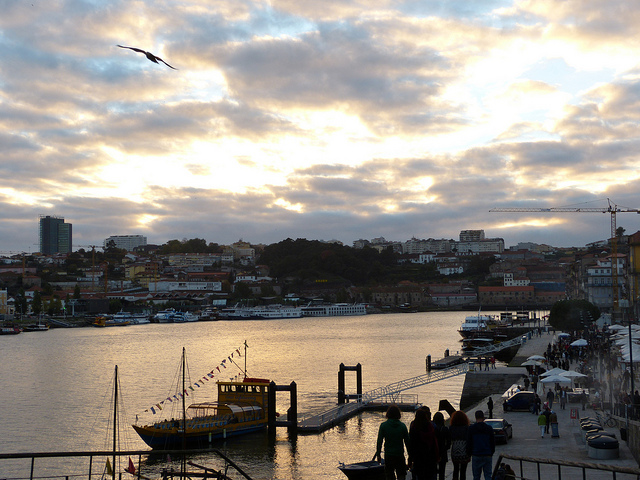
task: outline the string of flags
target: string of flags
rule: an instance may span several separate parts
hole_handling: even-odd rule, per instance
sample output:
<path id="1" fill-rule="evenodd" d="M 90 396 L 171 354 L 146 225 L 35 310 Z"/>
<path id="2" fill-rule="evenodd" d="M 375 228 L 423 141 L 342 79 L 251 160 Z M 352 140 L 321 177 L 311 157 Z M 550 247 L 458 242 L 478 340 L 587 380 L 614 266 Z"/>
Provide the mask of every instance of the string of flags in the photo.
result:
<path id="1" fill-rule="evenodd" d="M 183 392 L 179 392 L 144 410 L 145 413 L 150 411 L 154 415 L 163 409 L 166 403 L 172 403 L 175 401 L 180 401 L 184 396 L 188 397 L 190 392 L 195 392 L 196 388 L 200 388 L 211 380 L 224 373 L 228 366 L 235 363 L 233 356 L 242 357 L 241 348 L 247 348 L 248 346 L 245 341 L 242 346 L 237 348 L 226 358 L 221 361 L 220 364 L 207 373 L 192 384 L 185 388 Z M 237 378 L 237 374 L 229 379 L 232 381 Z"/>

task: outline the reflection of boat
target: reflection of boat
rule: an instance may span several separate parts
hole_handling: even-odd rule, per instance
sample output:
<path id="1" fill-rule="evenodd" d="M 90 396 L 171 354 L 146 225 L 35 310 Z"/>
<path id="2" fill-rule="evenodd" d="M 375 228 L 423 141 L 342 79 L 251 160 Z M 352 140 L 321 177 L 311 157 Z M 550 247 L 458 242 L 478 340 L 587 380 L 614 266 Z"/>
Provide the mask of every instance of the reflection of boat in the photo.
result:
<path id="1" fill-rule="evenodd" d="M 349 480 L 384 480 L 384 464 L 373 460 L 369 461 L 350 464 L 342 464 L 337 468 L 340 470 L 346 475 Z"/>
<path id="2" fill-rule="evenodd" d="M 132 425 L 135 430 L 146 444 L 152 448 L 163 449 L 207 446 L 215 440 L 262 430 L 267 427 L 268 392 L 269 380 L 244 377 L 243 381 L 218 381 L 218 402 L 195 403 L 185 408 L 185 395 L 180 396 L 182 407 L 181 419 L 166 419 L 142 426 Z M 186 356 L 183 348 L 182 368 L 182 387 L 179 391 L 188 392 L 185 384 Z M 173 397 L 179 399 L 179 394 Z"/>

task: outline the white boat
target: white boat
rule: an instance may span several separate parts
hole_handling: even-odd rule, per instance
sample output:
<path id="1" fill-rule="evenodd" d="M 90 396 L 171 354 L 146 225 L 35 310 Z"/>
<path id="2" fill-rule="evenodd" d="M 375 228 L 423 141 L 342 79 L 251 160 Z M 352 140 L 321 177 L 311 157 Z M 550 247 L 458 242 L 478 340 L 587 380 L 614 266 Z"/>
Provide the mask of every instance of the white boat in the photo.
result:
<path id="1" fill-rule="evenodd" d="M 188 312 L 176 312 L 173 316 L 171 321 L 175 323 L 181 323 L 198 321 L 199 317 L 196 315 L 192 313 Z"/>
<path id="2" fill-rule="evenodd" d="M 261 320 L 274 319 L 297 318 L 301 318 L 303 315 L 300 307 L 296 307 L 279 305 L 268 305 L 270 306 L 246 307 L 233 307 L 225 308 L 220 311 L 220 318 L 230 320 Z"/>
<path id="3" fill-rule="evenodd" d="M 172 322 L 173 317 L 176 313 L 176 310 L 172 308 L 168 309 L 166 309 L 159 312 L 155 314 L 153 318 L 155 322 L 160 323 L 168 323 Z"/>
<path id="4" fill-rule="evenodd" d="M 309 317 L 347 316 L 364 315 L 367 313 L 366 308 L 366 304 L 359 304 L 337 303 L 335 304 L 321 304 L 317 305 L 311 304 L 301 308 L 303 317 Z"/>

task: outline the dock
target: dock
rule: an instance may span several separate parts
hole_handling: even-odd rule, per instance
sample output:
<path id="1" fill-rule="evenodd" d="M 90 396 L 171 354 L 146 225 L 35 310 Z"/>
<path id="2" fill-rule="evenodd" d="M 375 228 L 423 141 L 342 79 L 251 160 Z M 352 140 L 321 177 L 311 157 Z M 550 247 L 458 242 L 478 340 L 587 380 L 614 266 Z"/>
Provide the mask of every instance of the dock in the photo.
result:
<path id="1" fill-rule="evenodd" d="M 468 371 L 467 363 L 456 363 L 447 368 L 428 372 L 426 374 L 399 381 L 373 390 L 363 394 L 360 400 L 339 405 L 321 413 L 304 418 L 298 422 L 297 429 L 299 433 L 318 433 L 330 428 L 344 421 L 365 410 L 385 409 L 392 404 L 399 406 L 402 410 L 415 410 L 420 406 L 415 395 L 402 394 L 401 392 L 417 387 L 463 374 Z"/>

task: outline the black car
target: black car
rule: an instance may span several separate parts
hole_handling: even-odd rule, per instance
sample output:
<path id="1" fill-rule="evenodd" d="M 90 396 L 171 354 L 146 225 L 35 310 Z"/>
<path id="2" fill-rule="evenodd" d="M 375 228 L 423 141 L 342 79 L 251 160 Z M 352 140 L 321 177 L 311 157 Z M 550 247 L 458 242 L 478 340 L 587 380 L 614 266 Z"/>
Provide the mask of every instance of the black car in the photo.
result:
<path id="1" fill-rule="evenodd" d="M 493 428 L 496 442 L 502 442 L 507 443 L 508 439 L 513 437 L 512 429 L 512 425 L 504 419 L 486 419 L 484 422 Z"/>

